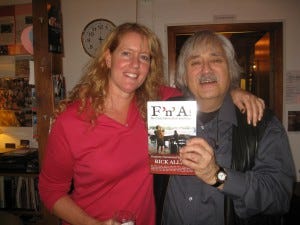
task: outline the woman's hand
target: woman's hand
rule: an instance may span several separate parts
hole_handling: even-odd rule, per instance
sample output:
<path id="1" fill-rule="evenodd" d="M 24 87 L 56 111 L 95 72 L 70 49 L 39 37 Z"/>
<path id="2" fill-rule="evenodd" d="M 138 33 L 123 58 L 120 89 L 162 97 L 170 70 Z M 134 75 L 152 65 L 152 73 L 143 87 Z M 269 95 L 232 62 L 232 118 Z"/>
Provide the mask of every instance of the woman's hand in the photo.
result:
<path id="1" fill-rule="evenodd" d="M 261 120 L 265 107 L 265 105 L 264 100 L 256 96 L 251 93 L 244 90 L 240 88 L 236 88 L 236 89 L 231 90 L 231 94 L 234 104 L 239 108 L 242 113 L 247 113 L 247 118 L 248 124 L 251 124 L 251 121 L 254 126 L 258 125 L 257 124 L 257 122 Z"/>

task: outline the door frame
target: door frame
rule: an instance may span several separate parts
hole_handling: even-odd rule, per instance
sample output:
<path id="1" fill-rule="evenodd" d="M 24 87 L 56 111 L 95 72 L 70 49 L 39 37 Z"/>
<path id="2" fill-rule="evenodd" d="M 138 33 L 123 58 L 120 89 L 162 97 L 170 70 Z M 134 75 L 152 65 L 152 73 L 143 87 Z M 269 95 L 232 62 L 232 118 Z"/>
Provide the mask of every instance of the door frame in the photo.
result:
<path id="1" fill-rule="evenodd" d="M 280 121 L 282 121 L 283 107 L 283 22 L 264 22 L 262 23 L 242 23 L 220 24 L 211 24 L 191 25 L 169 26 L 167 27 L 168 45 L 168 81 L 170 85 L 173 85 L 175 79 L 176 61 L 176 36 L 181 35 L 192 34 L 199 30 L 212 30 L 218 32 L 226 32 L 228 33 L 253 31 L 264 32 L 270 32 L 270 60 L 271 64 L 270 73 L 270 104 L 269 106 L 274 112 Z"/>

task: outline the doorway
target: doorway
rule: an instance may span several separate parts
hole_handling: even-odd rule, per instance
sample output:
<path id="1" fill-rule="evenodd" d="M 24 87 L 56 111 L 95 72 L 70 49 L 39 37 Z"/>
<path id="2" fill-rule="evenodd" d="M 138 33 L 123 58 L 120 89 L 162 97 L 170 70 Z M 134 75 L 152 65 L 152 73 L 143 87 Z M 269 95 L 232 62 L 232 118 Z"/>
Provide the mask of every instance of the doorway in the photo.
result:
<path id="1" fill-rule="evenodd" d="M 225 24 L 188 25 L 184 26 L 170 26 L 167 28 L 168 36 L 168 81 L 170 85 L 174 85 L 176 64 L 177 57 L 184 42 L 190 35 L 199 30 L 212 30 L 223 34 L 230 39 L 236 51 L 238 62 L 243 69 L 243 73 L 241 76 L 241 87 L 246 90 L 262 98 L 270 109 L 274 111 L 275 115 L 282 121 L 283 81 L 283 27 L 282 22 L 272 22 L 268 23 L 247 23 Z"/>

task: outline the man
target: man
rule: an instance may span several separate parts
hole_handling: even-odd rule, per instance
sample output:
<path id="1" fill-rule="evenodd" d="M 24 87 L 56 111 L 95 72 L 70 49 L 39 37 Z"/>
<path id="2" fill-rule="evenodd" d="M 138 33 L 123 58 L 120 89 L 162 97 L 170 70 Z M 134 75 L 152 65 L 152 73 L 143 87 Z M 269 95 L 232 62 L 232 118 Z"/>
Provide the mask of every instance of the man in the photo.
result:
<path id="1" fill-rule="evenodd" d="M 191 36 L 183 46 L 178 59 L 176 79 L 185 96 L 182 100 L 193 99 L 197 101 L 199 111 L 197 121 L 197 137 L 189 140 L 185 147 L 181 148 L 180 155 L 183 164 L 195 171 L 195 176 L 170 176 L 164 205 L 162 221 L 164 225 L 197 225 L 250 224 L 269 224 L 276 222 L 281 222 L 280 216 L 289 210 L 290 201 L 295 174 L 292 157 L 285 129 L 275 116 L 264 117 L 260 123 L 266 124 L 262 129 L 259 123 L 257 129 L 248 125 L 242 126 L 238 120 L 237 113 L 229 92 L 231 88 L 238 86 L 239 80 L 240 68 L 235 58 L 235 53 L 232 45 L 228 39 L 221 35 L 208 31 L 200 31 Z M 255 138 L 257 130 L 262 130 L 262 136 L 258 141 L 258 145 L 252 145 L 250 135 L 242 132 L 250 130 Z M 232 133 L 240 126 L 239 132 Z M 245 151 L 255 146 L 254 150 Z M 223 202 L 232 203 L 225 206 Z M 241 138 L 238 142 L 236 137 Z"/>

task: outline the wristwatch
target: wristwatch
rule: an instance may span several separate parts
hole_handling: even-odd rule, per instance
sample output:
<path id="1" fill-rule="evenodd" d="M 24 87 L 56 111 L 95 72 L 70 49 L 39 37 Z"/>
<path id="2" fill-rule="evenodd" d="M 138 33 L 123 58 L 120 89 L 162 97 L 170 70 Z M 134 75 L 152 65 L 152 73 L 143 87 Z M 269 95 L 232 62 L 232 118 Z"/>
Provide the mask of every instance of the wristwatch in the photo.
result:
<path id="1" fill-rule="evenodd" d="M 216 182 L 217 183 L 210 185 L 214 187 L 218 187 L 223 184 L 224 184 L 227 178 L 227 174 L 225 170 L 223 169 L 225 168 L 219 167 L 219 169 L 216 173 L 215 175 L 216 181 Z"/>

